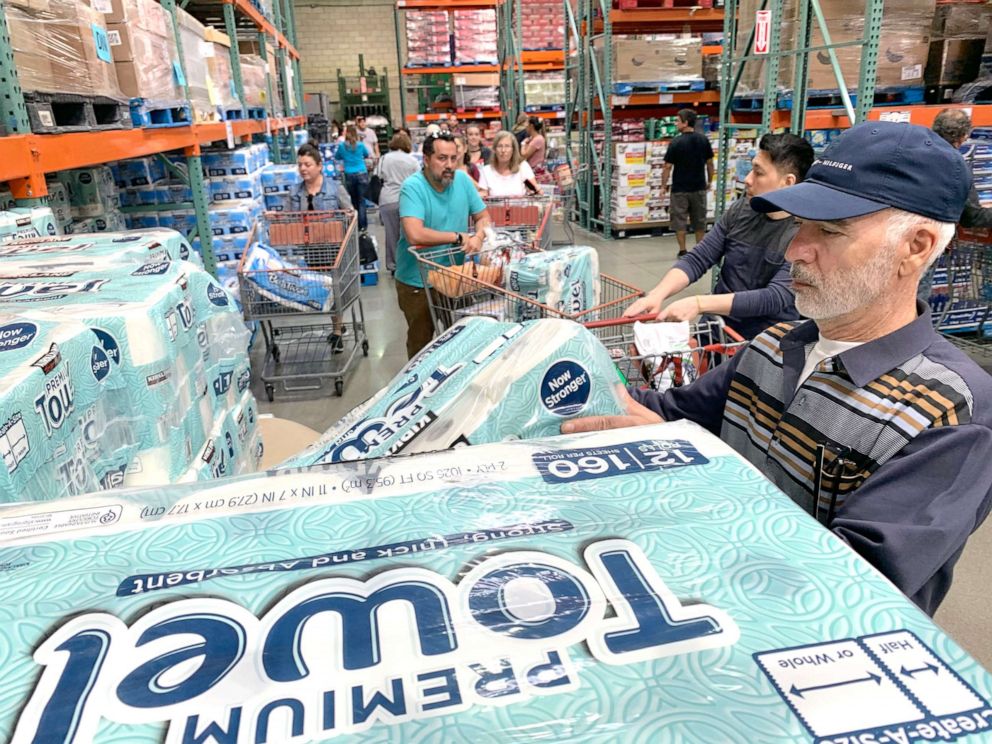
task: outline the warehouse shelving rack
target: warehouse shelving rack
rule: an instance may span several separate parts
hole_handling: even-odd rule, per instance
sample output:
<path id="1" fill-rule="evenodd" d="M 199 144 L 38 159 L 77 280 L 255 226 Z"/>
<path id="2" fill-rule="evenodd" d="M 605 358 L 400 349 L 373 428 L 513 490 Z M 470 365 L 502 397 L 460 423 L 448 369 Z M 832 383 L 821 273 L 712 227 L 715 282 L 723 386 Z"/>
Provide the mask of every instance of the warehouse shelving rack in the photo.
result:
<path id="1" fill-rule="evenodd" d="M 406 65 L 403 55 L 405 33 L 401 17 L 402 12 L 413 10 L 438 11 L 496 9 L 498 24 L 503 22 L 501 7 L 505 0 L 397 0 L 394 10 L 394 24 L 397 43 L 397 60 L 400 71 L 400 101 L 401 117 L 409 123 L 437 121 L 448 118 L 449 113 L 455 115 L 461 120 L 472 118 L 479 119 L 502 119 L 506 116 L 503 106 L 497 108 L 476 110 L 459 113 L 453 109 L 449 112 L 419 113 L 407 113 L 406 93 L 416 89 L 419 85 L 406 82 L 422 75 L 452 75 L 478 73 L 500 73 L 502 77 L 505 68 L 501 47 L 498 64 L 458 65 L 447 65 L 414 67 Z M 502 40 L 503 34 L 498 33 L 498 38 Z M 504 95 L 501 85 L 501 102 Z"/>
<path id="2" fill-rule="evenodd" d="M 0 11 L 0 115 L 8 133 L 0 139 L 0 182 L 7 182 L 16 200 L 24 207 L 47 202 L 46 174 L 68 169 L 92 166 L 124 159 L 181 150 L 186 155 L 186 173 L 192 193 L 203 260 L 208 272 L 217 273 L 207 210 L 209 205 L 200 155 L 202 146 L 217 141 L 250 141 L 253 135 L 287 133 L 290 127 L 304 125 L 307 119 L 291 109 L 285 117 L 217 122 L 164 128 L 140 128 L 57 134 L 35 134 L 31 131 L 22 91 L 19 84 L 4 13 Z M 258 33 L 263 56 L 267 40 L 271 37 L 279 49 L 283 101 L 290 102 L 285 60 L 288 55 L 297 71 L 295 75 L 297 105 L 302 106 L 299 55 L 295 47 L 292 0 L 274 0 L 275 9 L 285 2 L 284 10 L 275 10 L 275 26 L 267 20 L 246 0 L 224 0 L 222 11 L 231 38 L 232 69 L 237 71 L 236 84 L 241 101 L 243 96 L 237 48 L 237 24 L 226 22 L 236 14 L 246 18 Z M 161 0 L 162 4 L 177 25 L 174 0 Z M 179 61 L 186 80 L 186 62 L 177 30 Z"/>
<path id="3" fill-rule="evenodd" d="M 756 26 L 752 27 L 742 48 L 746 53 L 738 56 L 736 52 L 739 39 L 737 19 L 739 0 L 725 0 L 724 49 L 721 61 L 721 95 L 718 163 L 725 163 L 729 157 L 729 144 L 735 133 L 743 129 L 754 130 L 759 135 L 785 127 L 800 135 L 814 123 L 807 114 L 808 57 L 810 53 L 826 53 L 829 57 L 843 105 L 842 112 L 832 112 L 829 118 L 833 123 L 843 118 L 848 126 L 867 119 L 872 110 L 881 28 L 883 0 L 866 0 L 864 32 L 861 39 L 839 43 L 833 42 L 818 0 L 800 0 L 795 50 L 783 50 L 779 33 L 770 33 L 767 54 L 753 54 Z M 762 110 L 749 116 L 733 112 L 733 104 L 745 66 L 750 61 L 764 61 L 762 101 Z M 862 49 L 856 103 L 853 103 L 836 55 L 836 49 L 859 45 Z M 792 91 L 793 109 L 787 113 L 777 110 L 780 63 L 790 57 L 795 57 Z M 757 10 L 770 12 L 770 29 L 781 28 L 784 0 L 763 0 Z M 719 167 L 718 172 L 716 214 L 721 214 L 726 205 L 727 168 Z M 825 44 L 814 46 L 809 45 L 815 22 Z M 822 112 L 816 111 L 812 119 L 823 121 Z"/>
<path id="4" fill-rule="evenodd" d="M 671 115 L 687 105 L 707 113 L 715 108 L 720 94 L 715 91 L 674 92 L 620 96 L 613 94 L 613 34 L 638 34 L 680 32 L 689 27 L 695 32 L 717 31 L 725 27 L 724 9 L 691 7 L 613 10 L 611 0 L 576 0 L 564 0 L 566 24 L 564 53 L 566 89 L 565 125 L 571 169 L 577 176 L 574 221 L 585 229 L 598 231 L 608 238 L 621 227 L 612 222 L 611 194 L 612 180 L 612 126 L 614 119 Z M 597 151 L 593 135 L 593 123 L 602 119 L 605 134 L 602 157 Z M 594 52 L 593 42 L 599 40 L 602 45 L 602 65 Z M 667 223 L 640 223 L 638 228 L 667 227 Z"/>

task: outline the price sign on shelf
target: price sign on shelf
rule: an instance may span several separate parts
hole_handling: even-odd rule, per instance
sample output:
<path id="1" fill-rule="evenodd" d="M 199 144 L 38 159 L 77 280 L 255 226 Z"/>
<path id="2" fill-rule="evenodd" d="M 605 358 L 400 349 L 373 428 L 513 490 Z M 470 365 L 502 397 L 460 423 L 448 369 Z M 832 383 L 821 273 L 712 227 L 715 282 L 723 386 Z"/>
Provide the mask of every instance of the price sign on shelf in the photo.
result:
<path id="1" fill-rule="evenodd" d="M 769 50 L 771 30 L 771 10 L 760 10 L 756 11 L 755 22 L 755 34 L 754 39 L 753 54 L 758 55 L 768 54 Z"/>
<path id="2" fill-rule="evenodd" d="M 658 104 L 670 104 L 674 102 L 674 96 L 671 94 L 660 94 L 658 100 Z"/>
<path id="3" fill-rule="evenodd" d="M 229 120 L 225 122 L 225 129 L 226 139 L 227 145 L 229 149 L 234 149 L 235 145 L 233 126 L 232 122 Z"/>

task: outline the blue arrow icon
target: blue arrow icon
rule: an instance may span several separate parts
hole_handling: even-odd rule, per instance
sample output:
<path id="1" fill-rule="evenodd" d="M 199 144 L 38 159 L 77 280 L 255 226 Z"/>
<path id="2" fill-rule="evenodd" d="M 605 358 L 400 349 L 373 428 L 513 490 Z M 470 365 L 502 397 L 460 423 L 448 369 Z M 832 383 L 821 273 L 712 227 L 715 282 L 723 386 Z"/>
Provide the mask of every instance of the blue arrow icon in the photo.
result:
<path id="1" fill-rule="evenodd" d="M 793 685 L 790 690 L 790 694 L 803 699 L 804 694 L 809 692 L 854 684 L 863 682 L 874 681 L 876 685 L 881 685 L 881 676 L 869 672 L 866 677 L 807 687 L 801 689 Z"/>
<path id="2" fill-rule="evenodd" d="M 939 673 L 939 669 L 936 665 L 928 663 L 917 669 L 907 669 L 905 665 L 901 667 L 900 673 L 904 676 L 914 679 L 916 674 L 928 671 L 932 671 L 935 675 Z"/>

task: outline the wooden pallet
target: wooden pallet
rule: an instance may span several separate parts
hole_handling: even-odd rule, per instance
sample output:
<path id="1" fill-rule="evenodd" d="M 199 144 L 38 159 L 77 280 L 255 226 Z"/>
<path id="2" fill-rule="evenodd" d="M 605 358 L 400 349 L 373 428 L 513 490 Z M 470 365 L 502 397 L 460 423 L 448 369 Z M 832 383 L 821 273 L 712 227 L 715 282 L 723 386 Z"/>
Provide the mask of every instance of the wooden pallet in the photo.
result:
<path id="1" fill-rule="evenodd" d="M 32 132 L 44 134 L 132 128 L 129 105 L 127 101 L 101 96 L 85 96 L 63 93 L 24 92 L 24 97 Z"/>

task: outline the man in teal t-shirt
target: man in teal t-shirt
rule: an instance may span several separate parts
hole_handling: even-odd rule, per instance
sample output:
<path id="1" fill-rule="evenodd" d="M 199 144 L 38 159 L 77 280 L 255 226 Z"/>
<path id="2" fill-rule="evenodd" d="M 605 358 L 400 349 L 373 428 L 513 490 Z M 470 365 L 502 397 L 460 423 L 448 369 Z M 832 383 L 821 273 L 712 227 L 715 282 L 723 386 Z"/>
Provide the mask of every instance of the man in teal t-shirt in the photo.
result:
<path id="1" fill-rule="evenodd" d="M 409 250 L 411 245 L 420 246 L 456 245 L 467 254 L 476 253 L 482 246 L 483 232 L 491 223 L 485 205 L 470 177 L 464 172 L 457 170 L 457 149 L 453 137 L 447 133 L 427 137 L 423 145 L 424 169 L 404 180 L 401 188 L 399 208 L 403 231 L 398 243 L 395 279 L 399 305 L 407 321 L 408 331 L 406 346 L 410 359 L 431 341 L 434 331 L 426 292 L 416 258 Z M 475 234 L 467 234 L 470 216 L 474 224 Z"/>

